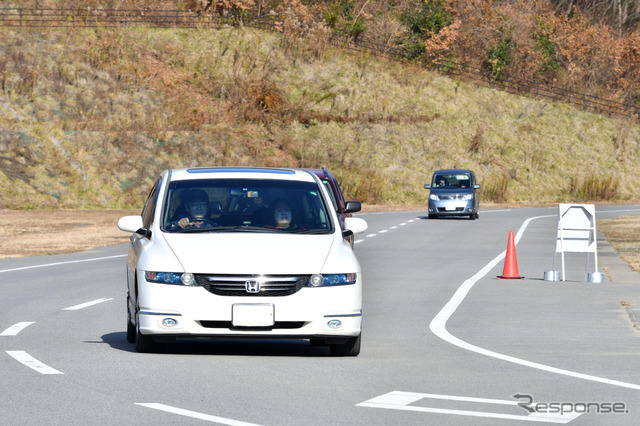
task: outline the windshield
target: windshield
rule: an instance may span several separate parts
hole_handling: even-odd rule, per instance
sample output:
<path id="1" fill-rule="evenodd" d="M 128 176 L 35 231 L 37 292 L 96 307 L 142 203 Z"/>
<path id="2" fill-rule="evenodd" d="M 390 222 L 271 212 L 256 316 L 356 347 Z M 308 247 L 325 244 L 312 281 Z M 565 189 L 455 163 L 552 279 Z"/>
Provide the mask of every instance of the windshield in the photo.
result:
<path id="1" fill-rule="evenodd" d="M 329 233 L 333 231 L 329 214 L 316 183 L 282 180 L 238 179 L 201 179 L 197 180 L 175 181 L 170 183 L 163 211 L 163 230 L 167 232 L 261 232 L 317 233 Z"/>
<path id="2" fill-rule="evenodd" d="M 447 189 L 466 189 L 471 188 L 471 175 L 464 173 L 438 173 L 434 175 L 433 180 L 431 186 L 432 188 Z"/>

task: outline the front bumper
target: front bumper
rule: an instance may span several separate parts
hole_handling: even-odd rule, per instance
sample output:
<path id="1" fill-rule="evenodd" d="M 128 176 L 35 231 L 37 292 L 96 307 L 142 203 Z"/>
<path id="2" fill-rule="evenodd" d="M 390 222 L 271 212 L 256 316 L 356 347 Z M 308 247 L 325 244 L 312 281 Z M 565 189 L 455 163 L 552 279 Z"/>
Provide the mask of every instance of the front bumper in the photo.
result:
<path id="1" fill-rule="evenodd" d="M 275 297 L 219 296 L 210 293 L 202 287 L 190 287 L 145 283 L 140 288 L 139 302 L 140 306 L 139 318 L 141 334 L 162 337 L 280 337 L 300 338 L 331 337 L 354 337 L 360 335 L 362 318 L 361 301 L 361 283 L 336 287 L 318 288 L 303 288 L 294 294 L 287 296 Z M 265 311 L 272 312 L 272 322 L 268 325 L 235 325 L 241 312 L 252 312 L 254 309 L 261 317 Z"/>
<path id="2" fill-rule="evenodd" d="M 429 215 L 469 215 L 477 213 L 474 208 L 473 200 L 429 200 L 428 211 Z"/>

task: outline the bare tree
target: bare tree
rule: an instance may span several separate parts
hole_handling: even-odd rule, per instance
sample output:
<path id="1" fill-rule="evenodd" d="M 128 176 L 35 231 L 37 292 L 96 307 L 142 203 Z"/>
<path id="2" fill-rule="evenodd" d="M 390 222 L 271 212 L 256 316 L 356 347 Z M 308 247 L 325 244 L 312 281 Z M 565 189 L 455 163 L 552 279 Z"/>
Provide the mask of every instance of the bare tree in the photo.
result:
<path id="1" fill-rule="evenodd" d="M 551 0 L 555 5 L 557 12 L 568 16 L 578 10 L 583 13 L 595 22 L 602 24 L 607 24 L 615 28 L 620 36 L 626 31 L 634 31 L 640 22 L 640 0 Z"/>

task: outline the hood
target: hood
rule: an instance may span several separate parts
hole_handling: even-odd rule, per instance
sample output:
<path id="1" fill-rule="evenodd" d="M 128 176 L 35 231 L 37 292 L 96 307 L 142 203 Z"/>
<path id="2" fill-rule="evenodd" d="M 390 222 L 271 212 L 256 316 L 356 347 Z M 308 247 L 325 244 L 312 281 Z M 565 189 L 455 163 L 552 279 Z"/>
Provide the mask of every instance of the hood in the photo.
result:
<path id="1" fill-rule="evenodd" d="M 433 194 L 444 195 L 465 194 L 469 194 L 474 192 L 474 188 L 454 188 L 450 189 L 438 188 L 431 188 L 429 192 Z"/>
<path id="2" fill-rule="evenodd" d="M 234 233 L 221 233 L 163 234 L 166 242 L 186 271 L 194 273 L 230 274 L 311 274 L 320 272 L 334 243 L 334 234 L 312 235 L 232 232 Z"/>

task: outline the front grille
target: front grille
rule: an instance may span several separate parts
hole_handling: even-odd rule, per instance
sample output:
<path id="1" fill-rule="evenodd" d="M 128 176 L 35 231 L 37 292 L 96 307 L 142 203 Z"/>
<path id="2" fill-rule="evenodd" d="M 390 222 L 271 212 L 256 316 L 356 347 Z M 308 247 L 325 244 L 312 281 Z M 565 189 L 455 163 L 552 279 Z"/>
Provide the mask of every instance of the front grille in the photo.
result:
<path id="1" fill-rule="evenodd" d="M 197 284 L 201 286 L 211 293 L 220 296 L 237 296 L 260 297 L 287 296 L 295 293 L 303 287 L 307 286 L 310 276 L 306 275 L 271 275 L 267 276 L 255 275 L 223 275 L 195 274 Z M 248 288 L 253 291 L 247 291 Z M 250 282 L 249 286 L 246 282 Z"/>
<path id="2" fill-rule="evenodd" d="M 236 329 L 245 329 L 248 327 L 234 327 L 231 321 L 200 321 L 200 325 L 205 328 L 223 329 L 227 329 L 231 330 Z M 273 326 L 267 327 L 249 327 L 256 329 L 297 329 L 301 328 L 305 326 L 305 322 L 300 321 L 296 322 L 291 321 L 287 322 L 275 322 Z"/>
<path id="3" fill-rule="evenodd" d="M 454 210 L 447 209 L 445 208 L 439 207 L 438 210 L 438 212 L 442 213 L 460 212 L 464 211 L 464 208 L 462 207 L 458 207 Z"/>
<path id="4" fill-rule="evenodd" d="M 465 195 L 463 194 L 453 194 L 449 195 L 439 195 L 440 200 L 463 200 Z"/>

